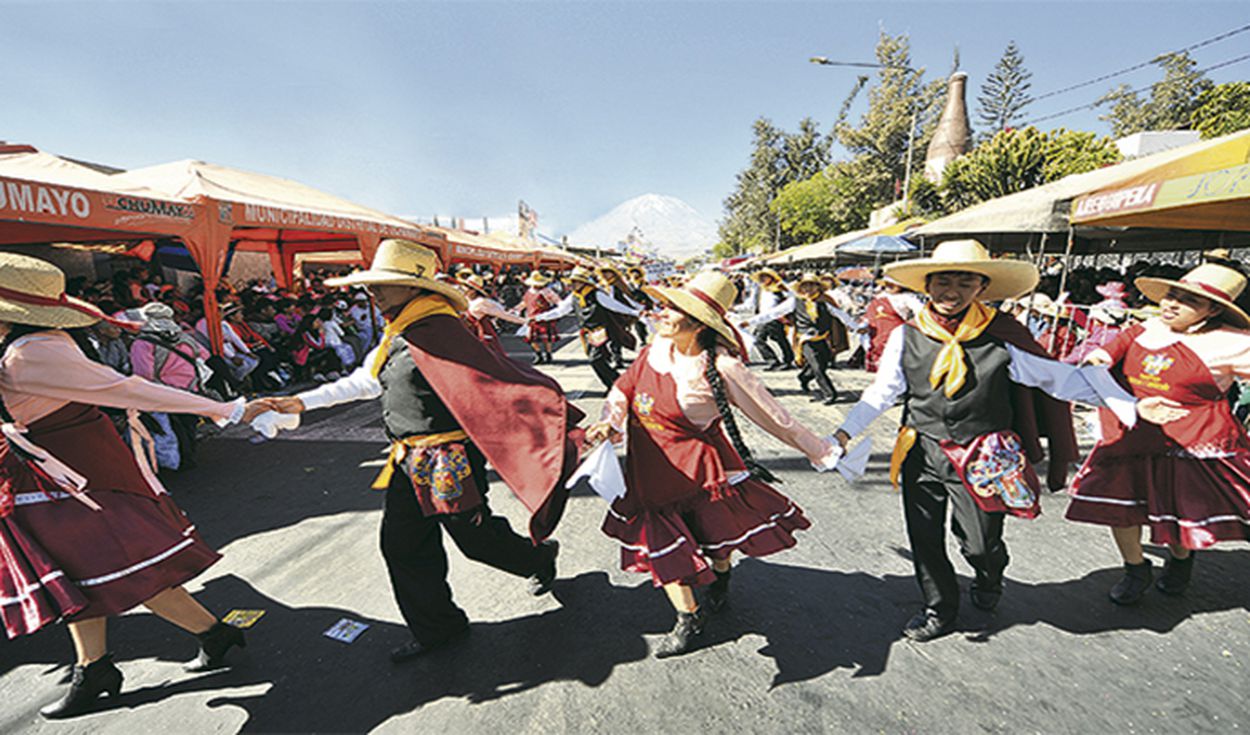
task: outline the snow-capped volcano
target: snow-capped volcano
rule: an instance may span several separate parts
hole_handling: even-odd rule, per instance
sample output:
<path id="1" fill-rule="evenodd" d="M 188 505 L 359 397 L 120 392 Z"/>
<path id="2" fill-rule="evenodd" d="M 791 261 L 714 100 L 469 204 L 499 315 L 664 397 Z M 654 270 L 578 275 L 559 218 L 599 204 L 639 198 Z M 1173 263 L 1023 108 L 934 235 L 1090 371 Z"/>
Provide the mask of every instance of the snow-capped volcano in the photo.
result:
<path id="1" fill-rule="evenodd" d="M 704 218 L 691 206 L 678 198 L 656 194 L 646 194 L 623 202 L 606 214 L 579 227 L 568 235 L 570 244 L 580 246 L 612 248 L 623 242 L 639 243 L 660 255 L 680 260 L 699 254 L 714 245 L 718 238 L 716 225 Z"/>

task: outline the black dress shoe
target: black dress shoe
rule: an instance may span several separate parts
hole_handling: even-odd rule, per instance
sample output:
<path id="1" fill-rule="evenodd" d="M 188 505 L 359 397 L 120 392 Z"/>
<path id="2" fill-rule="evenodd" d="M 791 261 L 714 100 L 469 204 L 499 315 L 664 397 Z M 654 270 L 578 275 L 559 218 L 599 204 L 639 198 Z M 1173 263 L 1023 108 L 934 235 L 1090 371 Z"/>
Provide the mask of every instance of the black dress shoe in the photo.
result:
<path id="1" fill-rule="evenodd" d="M 991 587 L 981 588 L 974 583 L 969 592 L 969 596 L 972 603 L 976 608 L 986 611 L 993 611 L 1001 599 L 1002 593 L 1001 587 L 995 589 Z"/>
<path id="2" fill-rule="evenodd" d="M 780 363 L 772 363 L 763 369 L 767 372 L 772 372 L 779 371 L 784 369 L 784 365 Z"/>
<path id="3" fill-rule="evenodd" d="M 557 576 L 556 561 L 559 551 L 559 543 L 553 539 L 543 542 L 542 547 L 548 550 L 549 560 L 540 571 L 529 578 L 529 590 L 532 595 L 539 596 L 548 592 Z"/>
<path id="4" fill-rule="evenodd" d="M 94 710 L 101 695 L 106 695 L 113 699 L 119 695 L 122 682 L 124 677 L 112 662 L 112 654 L 108 653 L 99 659 L 85 666 L 74 665 L 70 689 L 64 697 L 56 703 L 43 707 L 40 711 L 42 717 L 52 720 L 69 718 Z"/>
<path id="5" fill-rule="evenodd" d="M 907 624 L 902 631 L 903 635 L 912 640 L 919 642 L 926 642 L 946 635 L 954 630 L 954 618 L 946 619 L 941 618 L 936 611 L 926 608 L 915 615 Z"/>
<path id="6" fill-rule="evenodd" d="M 821 403 L 827 406 L 835 404 L 837 400 L 837 396 L 829 396 L 821 399 Z"/>
<path id="7" fill-rule="evenodd" d="M 236 646 L 246 648 L 246 641 L 242 630 L 222 622 L 217 622 L 206 633 L 196 634 L 200 644 L 200 650 L 196 659 L 184 665 L 185 671 L 196 672 L 209 671 L 227 667 L 225 656 L 229 649 Z"/>
<path id="8" fill-rule="evenodd" d="M 1153 577 L 1150 560 L 1146 559 L 1139 564 L 1132 564 L 1128 563 L 1124 564 L 1125 575 L 1109 592 L 1110 599 L 1117 605 L 1130 606 L 1140 603 L 1145 593 L 1149 589 Z"/>
<path id="9" fill-rule="evenodd" d="M 683 654 L 694 649 L 698 637 L 702 632 L 703 621 L 699 610 L 692 613 L 679 612 L 673 630 L 664 637 L 655 647 L 654 654 L 655 658 L 665 658 Z"/>
<path id="10" fill-rule="evenodd" d="M 1170 596 L 1178 596 L 1184 593 L 1190 583 L 1196 552 L 1191 551 L 1189 556 L 1183 559 L 1179 559 L 1171 556 L 1165 563 L 1164 568 L 1156 583 L 1156 588 L 1161 592 Z"/>
<path id="11" fill-rule="evenodd" d="M 392 650 L 390 654 L 391 663 L 400 664 L 421 657 L 433 651 L 441 649 L 466 638 L 471 630 L 467 624 L 463 629 L 435 642 L 427 644 L 414 640 Z"/>

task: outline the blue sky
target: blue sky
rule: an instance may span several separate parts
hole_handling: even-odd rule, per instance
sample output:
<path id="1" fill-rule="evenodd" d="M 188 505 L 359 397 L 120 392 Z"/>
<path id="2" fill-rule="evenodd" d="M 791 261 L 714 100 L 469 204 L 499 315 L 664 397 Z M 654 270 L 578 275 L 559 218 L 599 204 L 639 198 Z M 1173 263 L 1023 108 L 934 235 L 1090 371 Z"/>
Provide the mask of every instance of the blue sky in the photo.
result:
<path id="1" fill-rule="evenodd" d="M 51 152 L 130 167 L 192 157 L 292 178 L 395 214 L 480 216 L 513 213 L 520 197 L 538 210 L 543 232 L 564 233 L 631 197 L 650 192 L 679 196 L 713 220 L 749 153 L 750 123 L 760 114 L 789 129 L 807 115 L 829 126 L 856 73 L 809 64 L 810 55 L 869 62 L 879 30 L 911 35 L 914 63 L 938 77 L 948 72 L 956 44 L 970 78 L 969 102 L 1010 39 L 1021 46 L 1037 94 L 1078 82 L 1250 23 L 1250 4 L 1182 2 L 812 3 L 256 3 L 0 2 L 0 139 L 30 143 Z M 1194 52 L 1202 67 L 1250 53 L 1250 32 Z M 1094 100 L 1111 82 L 1041 102 L 1031 112 L 1040 115 Z M 1107 131 L 1094 112 L 1083 112 L 1044 124 Z M 1217 82 L 1250 78 L 1250 62 L 1212 72 Z M 1151 70 L 1116 79 L 1141 87 L 1158 78 Z"/>

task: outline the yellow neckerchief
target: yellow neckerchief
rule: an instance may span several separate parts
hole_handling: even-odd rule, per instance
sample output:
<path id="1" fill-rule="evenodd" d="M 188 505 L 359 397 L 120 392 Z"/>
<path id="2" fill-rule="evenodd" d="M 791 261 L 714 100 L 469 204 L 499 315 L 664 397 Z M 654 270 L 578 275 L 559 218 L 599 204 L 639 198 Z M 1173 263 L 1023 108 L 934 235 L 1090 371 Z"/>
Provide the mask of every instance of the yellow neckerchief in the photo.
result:
<path id="1" fill-rule="evenodd" d="M 779 282 L 773 281 L 768 284 L 763 286 L 764 290 L 766 290 L 774 293 L 779 292 L 782 288 L 783 284 Z"/>
<path id="2" fill-rule="evenodd" d="M 427 293 L 414 299 L 407 304 L 395 319 L 388 323 L 384 331 L 371 371 L 373 377 L 377 378 L 389 354 L 390 346 L 394 338 L 408 329 L 411 325 L 432 315 L 443 314 L 457 317 L 457 312 L 446 298 L 434 293 Z"/>
<path id="3" fill-rule="evenodd" d="M 817 299 L 799 294 L 798 298 L 802 301 L 808 316 L 815 322 L 818 320 L 819 312 L 817 305 Z"/>
<path id="4" fill-rule="evenodd" d="M 930 306 L 920 310 L 915 319 L 916 326 L 923 334 L 944 344 L 933 364 L 929 377 L 931 386 L 936 389 L 945 380 L 944 394 L 949 398 L 954 396 L 965 384 L 967 373 L 966 354 L 960 343 L 972 340 L 980 336 L 992 321 L 996 313 L 994 309 L 974 300 L 953 335 L 944 328 L 933 315 Z"/>
<path id="5" fill-rule="evenodd" d="M 584 309 L 587 304 L 587 298 L 598 289 L 594 286 L 587 285 L 575 290 L 574 294 L 578 302 L 580 308 Z"/>

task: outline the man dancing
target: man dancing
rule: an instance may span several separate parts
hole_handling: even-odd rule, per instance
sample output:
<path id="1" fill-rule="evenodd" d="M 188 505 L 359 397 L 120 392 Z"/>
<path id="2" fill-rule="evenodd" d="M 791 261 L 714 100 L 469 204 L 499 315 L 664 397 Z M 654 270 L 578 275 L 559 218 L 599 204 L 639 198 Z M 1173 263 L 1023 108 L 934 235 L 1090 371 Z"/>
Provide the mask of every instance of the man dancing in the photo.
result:
<path id="1" fill-rule="evenodd" d="M 532 317 L 531 322 L 555 321 L 564 316 L 575 313 L 579 323 L 581 338 L 595 374 L 606 387 L 610 388 L 619 376 L 612 364 L 612 343 L 620 344 L 633 350 L 636 344 L 628 329 L 627 320 L 639 317 L 641 310 L 623 303 L 600 288 L 593 274 L 587 268 L 577 267 L 569 274 L 570 293 L 556 307 Z"/>
<path id="2" fill-rule="evenodd" d="M 445 531 L 467 557 L 529 580 L 532 594 L 546 593 L 556 576 L 557 543 L 542 542 L 556 526 L 567 498 L 562 483 L 576 463 L 581 412 L 569 404 L 555 381 L 486 347 L 467 330 L 457 313 L 468 307 L 464 297 L 455 287 L 430 277 L 440 271 L 437 256 L 425 247 L 402 240 L 384 240 L 369 269 L 327 281 L 327 286 L 366 286 L 388 321 L 380 342 L 361 367 L 346 378 L 291 397 L 268 399 L 271 409 L 291 414 L 356 400 L 381 398 L 383 423 L 393 443 L 387 464 L 372 486 L 387 492 L 380 541 L 396 599 L 414 640 L 392 651 L 393 662 L 407 661 L 462 637 L 469 631 L 466 614 L 453 603 L 441 533 Z M 535 544 L 514 532 L 505 518 L 493 515 L 487 501 L 487 461 L 532 514 L 529 530 Z"/>
<path id="3" fill-rule="evenodd" d="M 557 306 L 561 300 L 549 287 L 550 279 L 537 270 L 533 270 L 523 283 L 528 287 L 522 298 L 522 308 L 528 324 L 528 332 L 525 339 L 535 353 L 534 364 L 549 364 L 553 362 L 552 347 L 558 340 L 558 326 L 556 321 L 535 321 L 534 317 Z"/>
<path id="4" fill-rule="evenodd" d="M 974 607 L 992 611 L 1001 597 L 1008 554 L 1003 538 L 1003 520 L 1008 513 L 1032 519 L 1039 513 L 1039 480 L 1031 465 L 1042 458 L 1039 433 L 1048 439 L 1051 490 L 1064 486 L 1068 465 L 1078 456 L 1068 403 L 1073 400 L 1109 407 L 1128 424 L 1135 422 L 1134 399 L 1103 369 L 1078 369 L 1052 360 L 1017 321 L 983 304 L 1028 292 L 1039 280 L 1035 266 L 1022 260 L 992 259 L 980 242 L 966 240 L 941 243 L 931 257 L 889 265 L 885 274 L 908 288 L 928 293 L 930 300 L 912 322 L 892 331 L 883 352 L 875 382 L 868 388 L 834 436 L 844 447 L 900 397 L 904 397 L 903 424 L 890 462 L 891 479 L 896 487 L 901 473 L 904 514 L 917 578 L 926 606 L 908 622 L 902 633 L 915 641 L 927 641 L 953 631 L 960 603 L 958 580 L 946 552 L 945 527 L 948 500 L 952 508 L 952 527 L 963 555 L 976 573 L 969 594 Z"/>
<path id="5" fill-rule="evenodd" d="M 780 274 L 769 267 L 756 273 L 755 278 L 759 285 L 757 314 L 740 325 L 752 329 L 756 348 L 768 363 L 766 370 L 775 371 L 794 367 L 794 355 L 786 333 L 784 319 L 790 316 L 795 307 L 795 297 L 785 286 Z M 768 343 L 771 339 L 781 351 L 780 360 Z"/>

